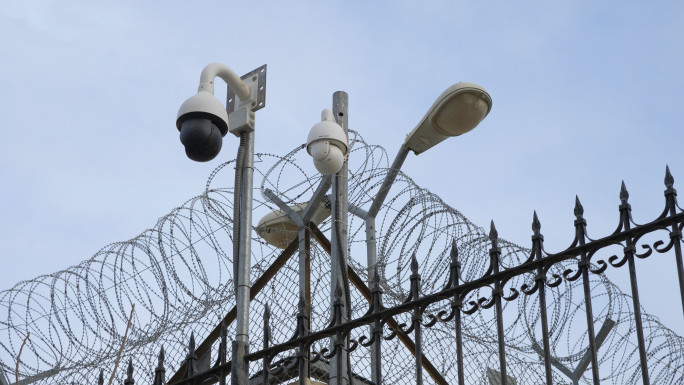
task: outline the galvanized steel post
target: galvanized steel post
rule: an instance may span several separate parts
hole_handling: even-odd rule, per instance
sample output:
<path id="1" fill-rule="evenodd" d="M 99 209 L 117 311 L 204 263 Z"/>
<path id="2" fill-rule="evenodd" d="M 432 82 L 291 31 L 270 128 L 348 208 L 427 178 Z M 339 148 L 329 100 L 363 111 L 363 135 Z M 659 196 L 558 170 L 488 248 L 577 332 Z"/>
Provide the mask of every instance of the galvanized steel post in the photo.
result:
<path id="1" fill-rule="evenodd" d="M 240 195 L 239 202 L 240 208 L 239 223 L 239 239 L 233 241 L 239 242 L 237 299 L 236 337 L 232 345 L 232 363 L 231 376 L 233 385 L 246 385 L 248 381 L 248 364 L 245 359 L 248 349 L 250 292 L 251 286 L 250 278 L 251 258 L 252 205 L 254 146 L 254 132 L 243 132 L 244 143 L 241 139 L 241 145 L 244 145 L 244 159 L 241 168 Z"/>
<path id="2" fill-rule="evenodd" d="M 342 314 L 342 322 L 346 322 L 349 318 L 347 314 L 349 310 L 349 290 L 347 274 L 348 240 L 348 163 L 346 159 L 341 170 L 333 176 L 332 195 L 332 209 L 331 264 L 331 298 L 335 298 L 335 292 L 337 287 L 345 288 L 342 294 L 342 303 L 344 307 Z M 347 350 L 347 344 L 345 340 L 344 348 L 337 352 L 339 356 L 331 361 L 330 378 L 330 384 L 349 385 Z M 337 124 L 341 126 L 348 136 L 348 96 L 346 92 L 338 91 L 333 94 L 333 113 Z"/>

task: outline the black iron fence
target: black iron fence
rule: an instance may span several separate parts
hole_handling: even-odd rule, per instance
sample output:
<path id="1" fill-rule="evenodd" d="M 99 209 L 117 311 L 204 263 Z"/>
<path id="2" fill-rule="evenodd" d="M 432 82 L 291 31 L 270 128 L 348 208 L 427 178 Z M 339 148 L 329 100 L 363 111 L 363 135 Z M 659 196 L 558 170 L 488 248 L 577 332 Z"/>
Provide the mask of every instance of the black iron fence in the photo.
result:
<path id="1" fill-rule="evenodd" d="M 606 317 L 598 333 L 595 329 L 591 276 L 603 274 L 609 267 L 627 267 L 630 280 L 633 318 L 638 356 L 635 382 L 651 383 L 649 345 L 643 324 L 635 261 L 659 254 L 675 255 L 681 302 L 684 312 L 684 266 L 682 262 L 682 230 L 684 226 L 684 213 L 677 203 L 673 177 L 667 168 L 665 180 L 665 208 L 659 216 L 647 224 L 636 224 L 632 219 L 628 192 L 623 183 L 620 194 L 619 225 L 613 233 L 600 239 L 590 239 L 587 235 L 583 208 L 578 198 L 575 205 L 574 239 L 569 247 L 561 252 L 549 253 L 544 250 L 541 225 L 535 212 L 532 224 L 532 246 L 526 260 L 514 267 L 502 267 L 500 241 L 493 221 L 489 234 L 489 264 L 485 274 L 475 280 L 463 281 L 457 243 L 453 242 L 447 284 L 437 292 L 422 294 L 418 259 L 413 255 L 407 299 L 393 306 L 383 306 L 383 289 L 377 265 L 369 288 L 353 268 L 349 267 L 348 278 L 368 302 L 366 313 L 345 322 L 342 288 L 338 287 L 332 302 L 330 322 L 321 330 L 311 330 L 308 296 L 301 293 L 296 317 L 292 321 L 292 337 L 284 342 L 271 345 L 270 310 L 266 307 L 263 317 L 263 345 L 257 350 L 246 354 L 244 358 L 253 370 L 249 385 L 297 382 L 304 385 L 311 379 L 338 384 L 383 384 L 382 342 L 398 338 L 411 353 L 415 370 L 415 382 L 420 385 L 425 381 L 440 384 L 467 384 L 463 342 L 463 328 L 476 313 L 490 308 L 494 310 L 498 356 L 498 369 L 487 368 L 486 376 L 491 384 L 515 384 L 520 380 L 509 376 L 507 359 L 511 354 L 505 336 L 507 324 L 503 304 L 527 296 L 537 296 L 541 341 L 533 341 L 532 348 L 539 355 L 544 374 L 543 378 L 526 379 L 531 383 L 557 384 L 558 372 L 575 385 L 585 380 L 598 385 L 602 379 L 599 348 L 616 321 Z M 552 355 L 548 315 L 547 293 L 563 282 L 581 282 L 586 323 L 575 327 L 581 329 L 586 348 L 574 371 Z M 225 384 L 230 381 L 231 363 L 228 345 L 227 325 L 235 316 L 230 312 L 223 321 L 197 349 L 191 336 L 186 359 L 167 384 Z M 455 346 L 457 378 L 445 379 L 439 364 L 428 359 L 423 352 L 423 333 L 436 325 L 445 323 L 453 324 L 454 334 L 448 337 Z M 365 378 L 352 372 L 342 373 L 334 368 L 342 368 L 352 353 L 365 349 L 373 367 L 371 378 Z M 298 243 L 296 239 L 252 285 L 252 298 L 273 277 L 295 251 Z M 684 376 L 680 367 L 673 367 L 668 375 L 657 374 L 655 383 L 682 383 Z M 330 243 L 315 225 L 311 224 L 307 232 L 330 254 Z M 154 385 L 166 384 L 163 348 L 154 377 Z M 598 252 L 610 250 L 611 246 L 622 248 L 622 255 L 601 256 Z M 133 384 L 132 368 L 129 363 L 127 384 Z M 645 236 L 651 233 L 663 239 L 646 241 Z M 212 358 L 211 347 L 218 340 L 217 354 Z M 591 375 L 584 374 L 590 368 Z"/>

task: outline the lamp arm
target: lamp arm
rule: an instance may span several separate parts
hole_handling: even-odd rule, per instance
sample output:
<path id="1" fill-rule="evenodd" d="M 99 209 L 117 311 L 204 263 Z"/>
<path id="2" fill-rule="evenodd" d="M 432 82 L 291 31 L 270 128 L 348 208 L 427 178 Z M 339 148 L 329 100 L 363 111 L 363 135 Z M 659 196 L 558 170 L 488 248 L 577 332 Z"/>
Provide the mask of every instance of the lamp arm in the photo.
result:
<path id="1" fill-rule="evenodd" d="M 208 91 L 214 94 L 214 78 L 219 77 L 225 81 L 230 89 L 233 91 L 240 100 L 247 100 L 250 96 L 250 89 L 234 71 L 224 64 L 215 62 L 207 65 L 203 70 L 200 77 L 200 84 L 197 91 Z"/>
<path id="2" fill-rule="evenodd" d="M 396 178 L 409 152 L 409 148 L 404 145 L 402 145 L 399 150 L 379 190 L 372 202 L 370 209 L 368 211 L 368 216 L 375 218 L 388 194 L 390 189 Z"/>

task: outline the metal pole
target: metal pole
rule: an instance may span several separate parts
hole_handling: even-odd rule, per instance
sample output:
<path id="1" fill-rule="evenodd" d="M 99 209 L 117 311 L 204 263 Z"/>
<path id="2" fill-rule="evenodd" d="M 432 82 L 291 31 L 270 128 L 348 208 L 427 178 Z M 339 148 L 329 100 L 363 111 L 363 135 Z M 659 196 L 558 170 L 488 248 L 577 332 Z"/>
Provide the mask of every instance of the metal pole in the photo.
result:
<path id="1" fill-rule="evenodd" d="M 342 322 L 348 321 L 349 301 L 349 289 L 347 275 L 347 258 L 348 226 L 347 222 L 348 208 L 348 165 L 346 160 L 341 170 L 333 176 L 332 197 L 332 237 L 331 241 L 332 255 L 331 260 L 332 264 L 331 269 L 331 298 L 335 298 L 335 292 L 337 287 L 345 288 L 342 294 L 342 302 L 344 306 L 342 313 Z M 331 360 L 330 375 L 330 384 L 338 384 L 342 385 L 349 384 L 347 350 L 348 345 L 345 340 L 344 348 L 338 351 L 336 359 Z M 345 92 L 339 91 L 333 94 L 333 112 L 336 121 L 348 135 L 348 96 Z"/>
<path id="2" fill-rule="evenodd" d="M 300 226 L 298 230 L 299 248 L 299 256 L 298 260 L 299 268 L 299 284 L 300 298 L 303 302 L 301 311 L 304 317 L 304 323 L 298 331 L 298 337 L 303 337 L 308 334 L 310 327 L 310 291 L 308 287 L 310 274 L 309 269 L 309 256 L 310 242 L 309 233 L 306 227 Z M 309 350 L 298 352 L 301 356 L 298 364 L 299 384 L 306 385 L 310 374 L 309 355 Z"/>
<path id="3" fill-rule="evenodd" d="M 368 211 L 368 215 L 374 218 L 377 214 L 395 180 L 410 150 L 402 144 L 382 184 Z"/>
<path id="4" fill-rule="evenodd" d="M 372 283 L 372 272 L 377 262 L 377 249 L 375 225 L 375 219 L 391 188 L 410 150 L 402 144 L 377 194 L 374 198 L 368 212 L 356 207 L 354 214 L 364 219 L 365 223 L 367 254 L 368 283 L 370 287 Z M 379 369 L 381 366 L 381 341 L 377 340 L 372 345 L 370 349 L 371 357 L 371 378 L 377 385 L 381 376 Z"/>
<path id="5" fill-rule="evenodd" d="M 242 176 L 240 186 L 240 215 L 238 224 L 240 236 L 238 240 L 239 244 L 238 276 L 237 295 L 236 337 L 232 344 L 232 363 L 231 376 L 233 385 L 246 385 L 248 381 L 248 364 L 244 357 L 248 351 L 250 288 L 251 246 L 252 212 L 253 173 L 254 153 L 254 132 L 242 132 L 240 136 L 245 136 L 245 154 L 242 169 Z"/>

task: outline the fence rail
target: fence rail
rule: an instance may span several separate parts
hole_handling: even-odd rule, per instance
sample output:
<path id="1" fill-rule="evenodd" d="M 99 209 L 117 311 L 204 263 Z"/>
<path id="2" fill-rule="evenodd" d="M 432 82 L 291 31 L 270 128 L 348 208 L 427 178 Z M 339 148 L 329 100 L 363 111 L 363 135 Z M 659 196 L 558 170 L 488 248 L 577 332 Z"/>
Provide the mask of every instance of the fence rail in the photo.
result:
<path id="1" fill-rule="evenodd" d="M 553 384 L 552 367 L 556 367 L 575 384 L 579 383 L 585 370 L 591 366 L 591 382 L 600 384 L 598 349 L 615 322 L 608 318 L 597 335 L 594 328 L 590 274 L 603 274 L 610 266 L 618 268 L 628 265 L 639 356 L 639 368 L 642 384 L 650 384 L 647 344 L 644 334 L 634 259 L 644 259 L 654 254 L 674 251 L 683 310 L 684 306 L 684 273 L 681 248 L 684 213 L 677 204 L 673 178 L 668 167 L 665 179 L 665 207 L 662 213 L 650 223 L 638 225 L 632 219 L 627 190 L 623 182 L 620 194 L 620 219 L 618 228 L 610 235 L 594 240 L 587 238 L 583 207 L 577 197 L 574 212 L 575 237 L 569 248 L 557 253 L 547 253 L 544 249 L 540 223 L 535 212 L 532 224 L 532 248 L 527 260 L 517 266 L 501 269 L 499 239 L 493 221 L 489 233 L 489 265 L 484 275 L 477 279 L 466 282 L 462 281 L 457 243 L 453 241 L 448 281 L 442 290 L 422 296 L 418 259 L 412 256 L 409 295 L 402 303 L 391 307 L 383 306 L 383 289 L 376 264 L 370 289 L 349 265 L 350 280 L 360 291 L 369 303 L 364 315 L 343 322 L 342 288 L 338 286 L 333 300 L 330 323 L 322 330 L 310 331 L 305 295 L 300 296 L 292 339 L 270 346 L 270 311 L 267 306 L 264 315 L 262 349 L 246 355 L 245 359 L 251 362 L 261 361 L 261 371 L 250 380 L 250 384 L 271 384 L 298 378 L 303 385 L 314 371 L 318 370 L 318 378 L 326 379 L 325 372 L 334 359 L 361 348 L 381 347 L 383 341 L 399 338 L 409 347 L 414 358 L 417 384 L 423 384 L 423 369 L 428 372 L 433 383 L 448 383 L 422 353 L 421 333 L 439 323 L 454 323 L 459 385 L 464 385 L 462 327 L 468 316 L 484 309 L 494 308 L 496 317 L 499 370 L 488 369 L 487 376 L 492 384 L 512 384 L 517 380 L 507 375 L 506 347 L 502 301 L 513 301 L 521 295 L 538 295 L 542 337 L 541 346 L 535 343 L 532 348 L 543 357 L 546 384 Z M 587 333 L 587 351 L 576 370 L 572 372 L 551 355 L 547 317 L 546 289 L 558 287 L 563 281 L 574 281 L 582 279 Z M 228 356 L 226 322 L 221 328 L 217 359 L 213 366 L 200 370 L 196 369 L 197 359 L 193 336 L 188 348 L 188 355 L 179 372 L 181 378 L 170 383 L 174 385 L 219 383 L 224 385 L 232 367 Z M 306 228 L 326 251 L 330 253 L 330 243 L 314 224 Z M 382 369 L 378 368 L 374 378 L 366 379 L 352 375 L 348 377 L 351 383 L 382 384 Z M 611 246 L 620 246 L 623 250 L 623 256 L 598 257 L 596 253 Z M 164 385 L 163 349 L 155 375 L 154 385 Z M 645 236 L 660 231 L 667 233 L 669 241 L 658 240 L 651 243 L 642 241 Z M 568 261 L 575 263 L 560 273 L 552 272 L 552 267 Z M 446 309 L 435 313 L 427 310 L 432 305 L 446 302 Z M 401 315 L 410 315 L 410 323 L 398 323 L 395 319 Z M 328 347 L 316 350 L 312 348 L 316 342 L 329 342 Z M 525 278 L 521 285 L 508 285 L 516 276 Z M 352 330 L 368 330 L 359 337 L 351 338 Z M 297 238 L 282 255 L 292 255 Z M 273 361 L 281 353 L 291 353 L 286 358 Z M 343 376 L 336 376 L 336 384 L 342 384 Z M 269 277 L 277 273 L 277 268 L 269 271 Z M 481 295 L 483 288 L 490 295 Z M 277 259 L 276 264 L 282 266 L 283 262 Z"/>

